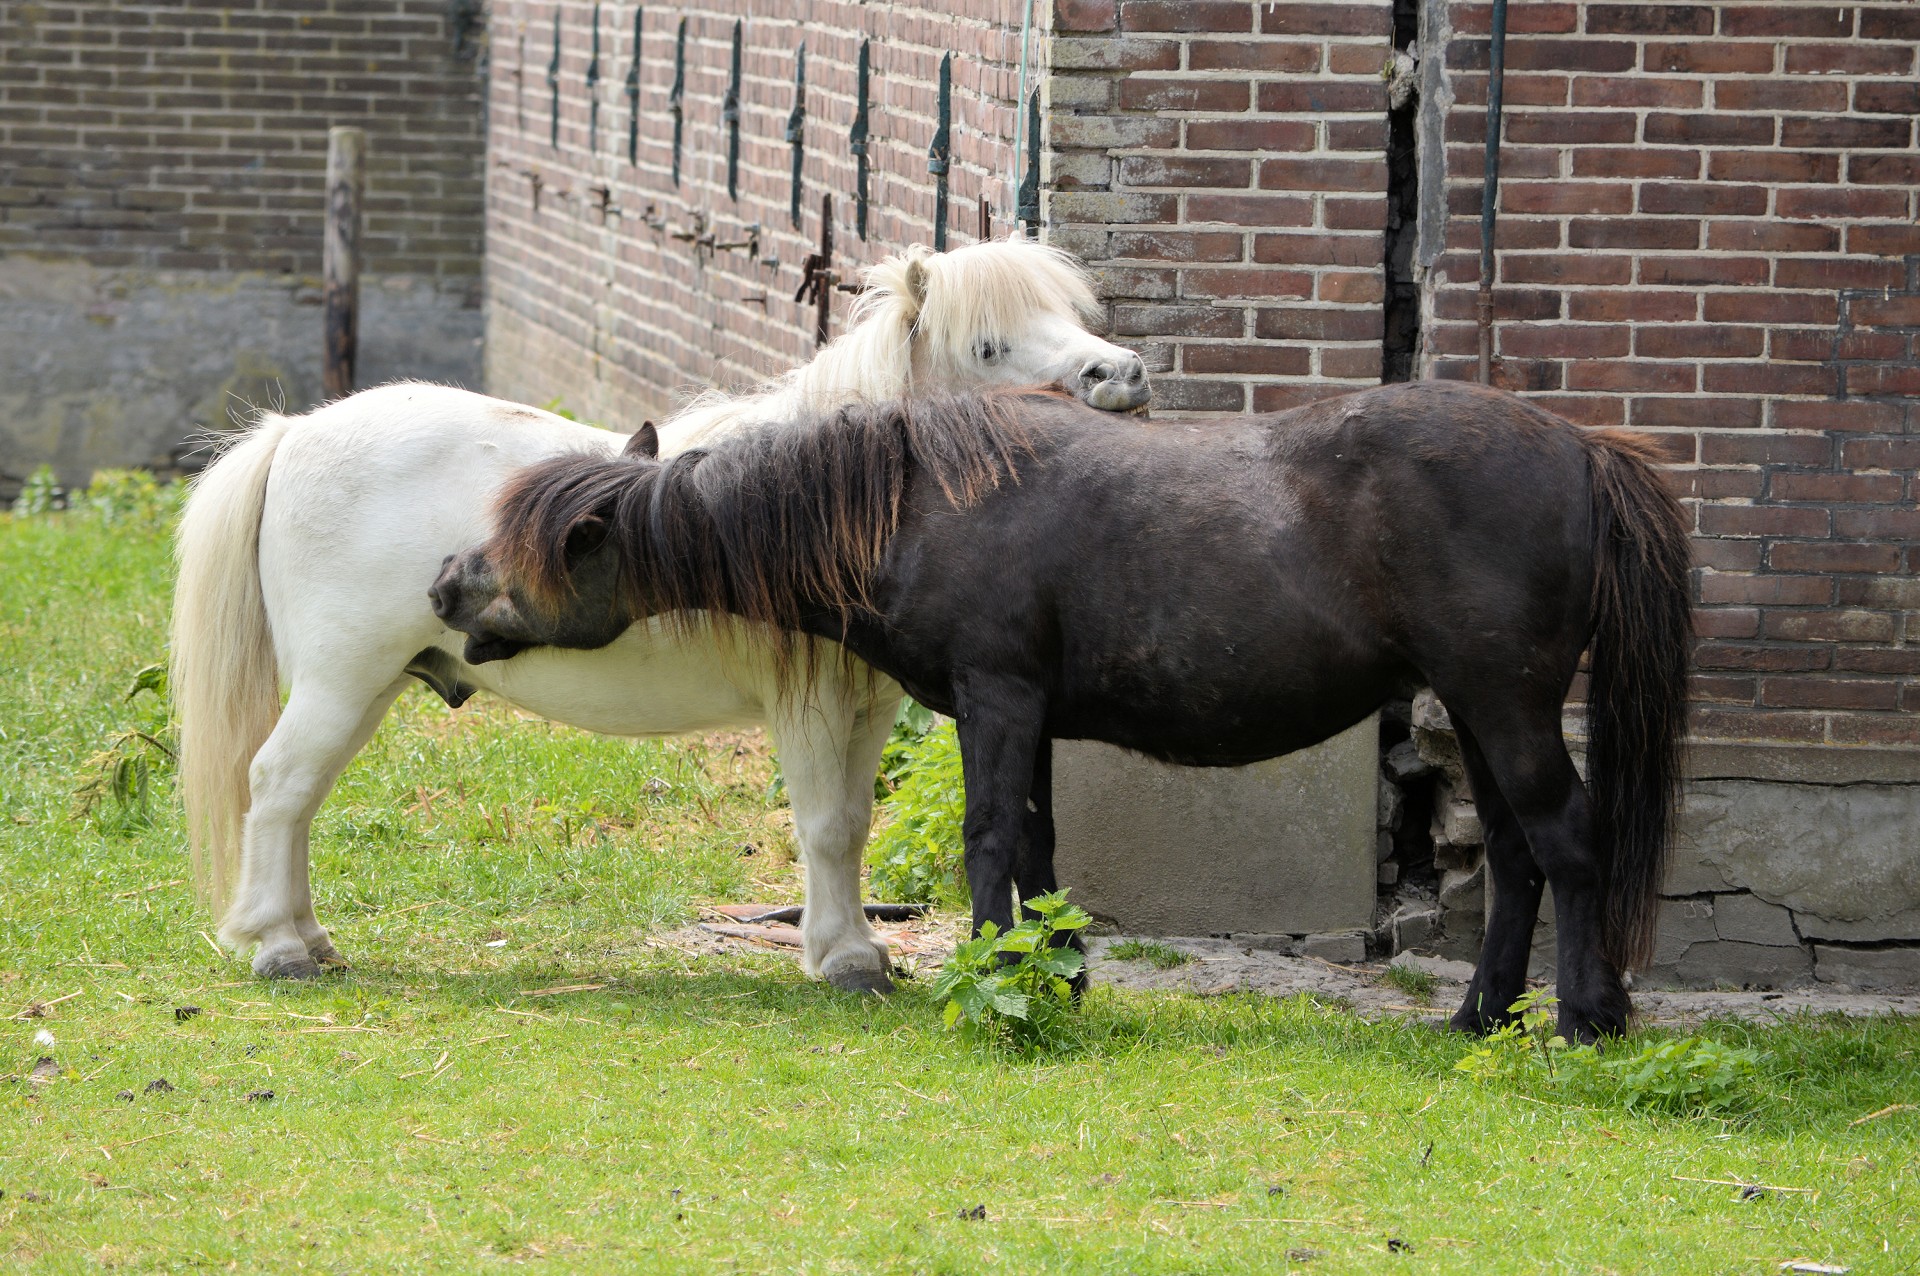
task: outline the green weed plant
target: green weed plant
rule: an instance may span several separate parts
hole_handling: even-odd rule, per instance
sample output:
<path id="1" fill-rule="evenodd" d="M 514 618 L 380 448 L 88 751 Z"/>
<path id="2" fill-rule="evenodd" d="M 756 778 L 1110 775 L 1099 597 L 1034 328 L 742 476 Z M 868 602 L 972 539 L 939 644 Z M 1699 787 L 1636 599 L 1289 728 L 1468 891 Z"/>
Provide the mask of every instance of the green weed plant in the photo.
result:
<path id="1" fill-rule="evenodd" d="M 953 723 L 930 726 L 911 746 L 903 745 L 893 766 L 896 786 L 881 803 L 887 819 L 869 845 L 870 889 L 876 899 L 899 902 L 921 902 L 963 907 L 967 903 L 962 832 L 965 808 L 962 760 Z"/>
<path id="2" fill-rule="evenodd" d="M 1618 1043 L 1607 1048 L 1573 1045 L 1552 1029 L 1557 1000 L 1546 988 L 1528 992 L 1508 1008 L 1516 1017 L 1482 1040 L 1454 1065 L 1455 1070 L 1477 1079 L 1504 1084 L 1519 1090 L 1552 1092 L 1574 1102 L 1685 1117 L 1737 1114 L 1752 1109 L 1760 1097 L 1757 1083 L 1763 1060 L 1759 1052 L 1696 1036 L 1657 1040 L 1628 1055 Z"/>
<path id="3" fill-rule="evenodd" d="M 933 987 L 934 998 L 944 1000 L 943 1021 L 972 1038 L 1030 1053 L 1064 1046 L 1074 1002 L 1070 981 L 1085 967 L 1081 952 L 1064 944 L 1070 935 L 1091 923 L 1087 912 L 1067 902 L 1064 889 L 1023 902 L 1024 910 L 1035 913 L 1002 934 L 992 922 L 983 924 L 980 935 L 958 945 Z"/>
<path id="4" fill-rule="evenodd" d="M 1128 938 L 1115 942 L 1106 949 L 1104 954 L 1108 959 L 1126 961 L 1144 961 L 1158 969 L 1165 970 L 1177 968 L 1193 961 L 1193 956 L 1161 942 Z"/>

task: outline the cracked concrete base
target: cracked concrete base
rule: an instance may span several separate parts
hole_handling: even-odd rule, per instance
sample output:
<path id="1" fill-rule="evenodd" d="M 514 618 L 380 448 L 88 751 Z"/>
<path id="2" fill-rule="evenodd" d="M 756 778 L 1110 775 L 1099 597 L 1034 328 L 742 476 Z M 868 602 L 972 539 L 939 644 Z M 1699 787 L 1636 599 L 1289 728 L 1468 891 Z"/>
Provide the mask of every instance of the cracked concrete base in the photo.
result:
<path id="1" fill-rule="evenodd" d="M 1370 1020 L 1401 1016 L 1442 1024 L 1458 1005 L 1473 967 L 1465 963 L 1429 958 L 1401 958 L 1402 963 L 1433 973 L 1438 981 L 1429 1005 L 1412 1005 L 1406 992 L 1381 980 L 1386 964 L 1339 965 L 1306 957 L 1292 957 L 1230 941 L 1201 938 L 1156 940 L 1196 958 L 1186 965 L 1163 971 L 1141 960 L 1117 961 L 1104 956 L 1118 936 L 1089 940 L 1092 982 L 1126 989 L 1179 991 L 1203 996 L 1252 991 L 1282 997 L 1305 993 L 1339 999 Z M 1636 1013 L 1644 1025 L 1682 1026 L 1710 1018 L 1736 1018 L 1760 1021 L 1806 1013 L 1869 1016 L 1884 1014 L 1920 1015 L 1920 990 L 1868 992 L 1818 987 L 1781 991 L 1636 990 L 1632 995 Z"/>

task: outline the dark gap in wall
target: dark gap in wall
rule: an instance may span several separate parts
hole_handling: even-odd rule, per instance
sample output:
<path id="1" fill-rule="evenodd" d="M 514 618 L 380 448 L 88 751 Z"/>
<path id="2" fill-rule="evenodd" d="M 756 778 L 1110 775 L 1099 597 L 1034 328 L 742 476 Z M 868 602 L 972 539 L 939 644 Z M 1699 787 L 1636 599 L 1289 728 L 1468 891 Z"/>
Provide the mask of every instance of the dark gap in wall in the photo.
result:
<path id="1" fill-rule="evenodd" d="M 1413 272 L 1418 226 L 1419 178 L 1416 131 L 1419 102 L 1411 69 L 1400 63 L 1390 74 L 1389 132 L 1387 146 L 1387 220 L 1384 250 L 1385 290 L 1382 383 L 1412 381 L 1420 336 L 1420 291 Z M 1398 64 L 1401 54 L 1414 54 L 1419 24 L 1419 0 L 1394 0 L 1392 42 Z"/>

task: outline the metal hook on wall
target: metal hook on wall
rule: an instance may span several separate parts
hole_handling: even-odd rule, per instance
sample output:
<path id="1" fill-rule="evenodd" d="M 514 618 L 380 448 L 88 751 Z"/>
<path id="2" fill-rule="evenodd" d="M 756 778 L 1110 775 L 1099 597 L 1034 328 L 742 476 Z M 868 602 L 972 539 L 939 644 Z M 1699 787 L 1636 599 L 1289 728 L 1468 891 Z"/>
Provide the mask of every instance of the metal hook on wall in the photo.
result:
<path id="1" fill-rule="evenodd" d="M 935 175 L 934 251 L 945 251 L 947 246 L 947 221 L 951 143 L 951 52 L 943 55 L 939 73 L 938 110 L 936 131 L 929 149 L 928 171 Z"/>
<path id="2" fill-rule="evenodd" d="M 589 155 L 597 154 L 597 123 L 599 103 L 596 90 L 600 77 L 600 30 L 599 26 L 600 6 L 597 2 L 592 10 L 591 47 L 590 59 L 585 77 L 589 108 Z"/>
<path id="3" fill-rule="evenodd" d="M 870 168 L 869 150 L 870 40 L 862 40 L 858 57 L 857 84 L 854 119 L 849 134 L 849 148 L 856 160 L 856 182 L 854 191 L 856 232 L 861 240 L 866 240 L 868 232 L 868 199 Z"/>
<path id="4" fill-rule="evenodd" d="M 1040 158 L 1040 131 L 1039 90 L 1035 89 L 1027 104 L 1028 117 L 1026 132 L 1026 170 L 1017 189 L 1015 221 L 1027 223 L 1028 238 L 1038 238 L 1040 215 L 1039 178 Z"/>
<path id="5" fill-rule="evenodd" d="M 681 162 L 684 112 L 686 35 L 688 19 L 683 16 L 679 22 L 676 43 L 674 78 L 669 95 L 669 109 L 673 119 L 673 130 L 671 172 L 673 186 L 677 188 L 681 181 Z"/>
<path id="6" fill-rule="evenodd" d="M 639 110 L 643 7 L 637 5 L 634 15 L 632 61 L 625 83 L 625 94 L 629 102 L 630 116 L 628 143 L 629 164 L 637 164 L 637 153 Z"/>
<path id="7" fill-rule="evenodd" d="M 794 101 L 786 126 L 785 137 L 791 148 L 790 217 L 793 226 L 798 227 L 800 223 L 800 206 L 804 156 L 804 141 L 806 78 L 806 47 L 804 42 L 798 47 L 796 63 Z"/>
<path id="8" fill-rule="evenodd" d="M 738 201 L 737 181 L 740 146 L 740 132 L 742 72 L 742 45 L 743 29 L 741 20 L 736 19 L 733 29 L 732 41 L 730 81 L 723 100 L 722 117 L 728 132 L 727 187 L 729 199 Z"/>
<path id="9" fill-rule="evenodd" d="M 560 92 L 559 71 L 561 56 L 561 15 L 557 7 L 553 21 L 553 47 L 546 78 L 550 91 L 550 145 L 557 149 L 560 117 Z"/>

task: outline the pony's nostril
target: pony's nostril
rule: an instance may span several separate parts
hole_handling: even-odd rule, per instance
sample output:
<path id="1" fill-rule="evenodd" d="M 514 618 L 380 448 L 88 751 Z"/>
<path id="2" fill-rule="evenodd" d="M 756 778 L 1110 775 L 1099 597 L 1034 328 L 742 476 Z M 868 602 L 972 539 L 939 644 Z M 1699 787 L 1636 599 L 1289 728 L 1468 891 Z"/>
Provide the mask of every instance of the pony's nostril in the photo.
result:
<path id="1" fill-rule="evenodd" d="M 442 582 L 437 582 L 428 589 L 428 595 L 432 609 L 437 618 L 445 620 L 452 614 L 453 608 L 452 590 L 444 586 Z"/>
<path id="2" fill-rule="evenodd" d="M 1095 361 L 1084 366 L 1081 373 L 1082 384 L 1091 385 L 1112 380 L 1114 376 L 1114 371 L 1111 365 L 1105 362 Z"/>

